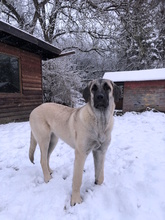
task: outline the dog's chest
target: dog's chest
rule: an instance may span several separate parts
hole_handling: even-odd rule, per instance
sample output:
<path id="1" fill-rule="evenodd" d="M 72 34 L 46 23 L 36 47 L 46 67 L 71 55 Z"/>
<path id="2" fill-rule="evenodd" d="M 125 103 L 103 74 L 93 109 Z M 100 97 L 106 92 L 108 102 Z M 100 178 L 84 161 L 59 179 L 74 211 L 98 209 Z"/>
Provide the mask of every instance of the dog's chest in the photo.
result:
<path id="1" fill-rule="evenodd" d="M 90 149 L 95 150 L 99 149 L 100 147 L 104 146 L 104 144 L 107 138 L 105 134 L 101 133 L 96 134 L 98 135 L 93 136 L 93 138 L 91 138 L 90 144 L 89 148 L 90 146 Z"/>
<path id="2" fill-rule="evenodd" d="M 95 128 L 94 130 L 96 131 L 94 132 L 95 140 L 96 140 L 98 144 L 102 145 L 106 140 L 107 136 L 107 129 L 108 123 L 106 119 L 104 118 L 106 117 L 101 117 L 100 119 L 96 121 Z"/>

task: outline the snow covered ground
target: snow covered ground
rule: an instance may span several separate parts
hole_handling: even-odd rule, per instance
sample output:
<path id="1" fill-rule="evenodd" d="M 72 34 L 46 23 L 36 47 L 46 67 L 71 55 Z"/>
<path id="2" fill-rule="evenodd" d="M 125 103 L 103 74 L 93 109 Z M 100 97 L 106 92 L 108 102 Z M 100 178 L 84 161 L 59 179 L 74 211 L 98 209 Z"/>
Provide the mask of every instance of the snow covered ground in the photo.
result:
<path id="1" fill-rule="evenodd" d="M 84 200 L 82 204 L 70 207 L 70 202 L 72 179 L 74 156 L 74 151 L 61 141 L 58 144 L 51 158 L 51 166 L 54 171 L 52 180 L 47 185 L 43 181 L 43 176 L 40 164 L 40 153 L 38 147 L 35 154 L 35 165 L 31 164 L 28 158 L 30 131 L 29 123 L 12 123 L 4 125 L 0 125 L 0 219 L 5 220 L 98 220 L 165 220 L 165 114 L 150 111 L 139 114 L 133 113 L 127 113 L 122 116 L 115 116 L 115 123 L 112 135 L 112 141 L 106 156 L 105 169 L 105 182 L 100 186 L 94 185 L 94 168 L 92 154 L 88 158 L 85 165 L 81 194 Z"/>

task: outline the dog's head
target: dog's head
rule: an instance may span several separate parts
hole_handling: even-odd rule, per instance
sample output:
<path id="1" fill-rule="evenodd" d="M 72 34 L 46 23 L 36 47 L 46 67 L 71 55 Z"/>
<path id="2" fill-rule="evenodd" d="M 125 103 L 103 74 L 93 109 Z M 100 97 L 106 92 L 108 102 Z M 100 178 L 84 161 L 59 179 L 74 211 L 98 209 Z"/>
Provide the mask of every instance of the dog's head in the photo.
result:
<path id="1" fill-rule="evenodd" d="M 120 90 L 118 86 L 111 81 L 110 80 L 102 79 L 97 79 L 99 80 L 94 80 L 88 83 L 87 87 L 84 89 L 83 94 L 83 98 L 84 98 L 86 103 L 88 102 L 95 108 L 99 110 L 106 110 L 108 107 L 111 99 L 114 102 L 118 102 L 120 97 Z"/>

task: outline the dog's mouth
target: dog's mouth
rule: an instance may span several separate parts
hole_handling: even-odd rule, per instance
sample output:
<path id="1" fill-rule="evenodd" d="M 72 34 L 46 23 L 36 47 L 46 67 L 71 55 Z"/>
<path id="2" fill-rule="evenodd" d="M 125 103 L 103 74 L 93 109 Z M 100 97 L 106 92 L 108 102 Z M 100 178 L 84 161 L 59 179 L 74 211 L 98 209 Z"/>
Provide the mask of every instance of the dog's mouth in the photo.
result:
<path id="1" fill-rule="evenodd" d="M 94 105 L 96 109 L 103 110 L 105 110 L 107 108 L 107 104 L 100 102 L 101 103 L 97 103 Z"/>

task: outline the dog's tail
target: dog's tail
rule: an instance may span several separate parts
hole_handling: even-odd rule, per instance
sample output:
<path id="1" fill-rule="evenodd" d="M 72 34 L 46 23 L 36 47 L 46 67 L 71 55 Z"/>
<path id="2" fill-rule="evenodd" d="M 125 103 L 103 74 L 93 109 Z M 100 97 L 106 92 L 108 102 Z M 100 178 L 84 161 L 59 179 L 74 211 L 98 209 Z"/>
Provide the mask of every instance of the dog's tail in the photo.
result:
<path id="1" fill-rule="evenodd" d="M 32 131 L 31 132 L 31 137 L 30 144 L 29 153 L 29 157 L 30 161 L 34 164 L 34 153 L 36 148 L 37 142 L 34 137 Z"/>

